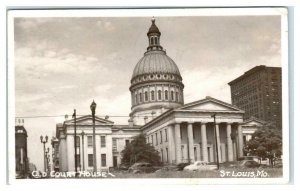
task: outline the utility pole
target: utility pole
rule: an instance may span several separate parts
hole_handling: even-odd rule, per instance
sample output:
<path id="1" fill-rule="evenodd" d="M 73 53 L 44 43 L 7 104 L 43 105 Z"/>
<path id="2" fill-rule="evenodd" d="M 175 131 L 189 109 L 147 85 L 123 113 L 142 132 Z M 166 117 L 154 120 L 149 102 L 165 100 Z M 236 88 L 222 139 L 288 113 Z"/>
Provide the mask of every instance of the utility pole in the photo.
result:
<path id="1" fill-rule="evenodd" d="M 214 118 L 214 133 L 215 139 L 216 151 L 217 165 L 217 169 L 219 169 L 219 150 L 218 152 L 219 148 L 219 147 L 217 139 L 216 123 L 216 122 L 216 113 L 211 116 L 212 117 Z"/>
<path id="2" fill-rule="evenodd" d="M 74 118 L 74 140 L 75 154 L 74 153 L 75 157 L 74 155 L 75 161 L 75 173 L 77 176 L 77 131 L 76 127 L 77 129 L 76 122 L 76 109 L 74 109 L 74 112 L 72 117 Z"/>

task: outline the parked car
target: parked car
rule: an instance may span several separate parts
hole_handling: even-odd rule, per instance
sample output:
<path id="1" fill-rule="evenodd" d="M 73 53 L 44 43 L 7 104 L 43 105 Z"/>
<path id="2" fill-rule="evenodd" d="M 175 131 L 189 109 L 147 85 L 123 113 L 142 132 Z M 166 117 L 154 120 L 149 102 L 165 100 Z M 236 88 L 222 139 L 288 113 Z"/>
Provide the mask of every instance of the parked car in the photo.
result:
<path id="1" fill-rule="evenodd" d="M 178 163 L 180 164 L 175 165 L 177 164 L 172 164 L 166 165 L 156 171 L 156 172 L 167 171 L 182 171 L 184 168 L 185 167 L 189 165 L 191 163 Z"/>
<path id="2" fill-rule="evenodd" d="M 149 163 L 143 162 L 139 162 L 134 164 L 128 169 L 128 172 L 133 173 L 150 173 L 156 171 L 157 169 L 153 167 L 153 165 Z"/>
<path id="3" fill-rule="evenodd" d="M 123 171 L 127 171 L 129 168 L 130 167 L 129 164 L 120 164 L 118 168 L 118 170 Z"/>
<path id="4" fill-rule="evenodd" d="M 207 162 L 203 161 L 195 161 L 194 163 L 189 165 L 185 167 L 184 166 L 184 170 L 196 171 L 207 170 L 215 170 L 217 169 L 217 165 L 208 164 Z"/>
<path id="5" fill-rule="evenodd" d="M 234 164 L 230 165 L 230 167 L 237 168 L 256 168 L 260 167 L 260 164 L 257 162 L 253 160 L 241 160 L 243 161 L 239 161 Z"/>
<path id="6" fill-rule="evenodd" d="M 166 165 L 162 167 L 155 171 L 155 172 L 170 171 L 177 171 L 178 168 L 177 165 L 172 164 L 170 165 Z"/>
<path id="7" fill-rule="evenodd" d="M 185 167 L 191 164 L 189 163 L 180 163 L 177 165 L 177 169 L 175 170 L 180 171 L 184 170 Z"/>
<path id="8" fill-rule="evenodd" d="M 260 158 L 262 157 L 254 156 L 242 156 L 244 157 L 240 157 L 239 156 L 238 161 L 247 160 L 253 160 L 259 163 L 260 163 L 262 159 Z"/>

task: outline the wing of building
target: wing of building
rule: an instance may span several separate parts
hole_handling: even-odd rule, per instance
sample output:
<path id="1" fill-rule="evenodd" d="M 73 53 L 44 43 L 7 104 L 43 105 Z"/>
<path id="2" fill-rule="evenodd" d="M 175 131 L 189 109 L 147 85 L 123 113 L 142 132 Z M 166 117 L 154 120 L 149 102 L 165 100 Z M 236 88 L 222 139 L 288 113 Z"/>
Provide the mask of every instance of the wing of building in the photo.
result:
<path id="1" fill-rule="evenodd" d="M 128 125 L 116 125 L 111 121 L 96 117 L 95 122 L 97 170 L 102 170 L 119 166 L 121 159 L 121 152 L 133 137 L 141 133 L 145 134 L 147 142 L 152 144 L 160 154 L 162 162 L 167 163 L 171 163 L 192 162 L 198 160 L 211 162 L 216 161 L 216 148 L 218 148 L 220 162 L 231 161 L 237 160 L 238 157 L 243 156 L 243 132 L 242 130 L 244 111 L 232 105 L 216 99 L 209 97 L 188 104 L 184 104 L 184 86 L 178 66 L 167 54 L 160 43 L 161 34 L 153 19 L 147 34 L 149 45 L 144 55 L 138 62 L 133 70 L 130 89 L 132 106 Z M 76 119 L 77 129 L 77 162 L 79 170 L 93 170 L 93 122 L 91 114 Z M 74 127 L 75 121 L 73 120 L 67 120 L 62 124 L 57 124 L 56 135 L 59 141 L 59 171 L 73 171 L 75 168 L 74 155 L 75 151 L 74 144 Z"/>

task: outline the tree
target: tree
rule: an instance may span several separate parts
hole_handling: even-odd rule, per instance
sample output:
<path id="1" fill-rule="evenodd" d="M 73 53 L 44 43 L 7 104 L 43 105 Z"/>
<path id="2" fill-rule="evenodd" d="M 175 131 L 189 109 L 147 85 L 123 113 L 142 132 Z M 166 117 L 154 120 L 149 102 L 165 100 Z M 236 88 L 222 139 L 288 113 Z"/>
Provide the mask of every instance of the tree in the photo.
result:
<path id="1" fill-rule="evenodd" d="M 121 153 L 122 155 L 122 164 L 130 164 L 130 165 L 136 162 L 146 162 L 150 163 L 154 165 L 160 165 L 161 161 L 159 160 L 161 159 L 159 154 L 158 151 L 156 151 L 154 147 L 148 143 L 146 143 L 146 139 L 144 135 L 142 134 L 136 136 L 124 149 Z"/>
<path id="2" fill-rule="evenodd" d="M 255 156 L 258 156 L 264 159 L 268 158 L 270 162 L 271 165 L 273 166 L 274 159 L 281 156 L 282 154 L 282 131 L 278 129 L 271 127 L 266 126 L 254 132 L 253 136 L 252 134 L 252 139 L 248 141 L 244 149 L 247 154 Z"/>

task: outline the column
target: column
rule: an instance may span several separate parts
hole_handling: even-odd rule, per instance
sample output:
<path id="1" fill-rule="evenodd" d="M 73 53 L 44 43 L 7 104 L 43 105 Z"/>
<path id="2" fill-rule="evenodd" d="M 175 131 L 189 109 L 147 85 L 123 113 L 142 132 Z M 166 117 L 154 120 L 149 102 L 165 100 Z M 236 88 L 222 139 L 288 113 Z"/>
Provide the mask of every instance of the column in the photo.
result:
<path id="1" fill-rule="evenodd" d="M 175 159 L 177 164 L 181 162 L 181 157 L 182 159 L 181 152 L 181 144 L 180 129 L 180 125 L 181 124 L 177 123 L 175 125 L 175 149 L 176 159 Z"/>
<path id="2" fill-rule="evenodd" d="M 74 136 L 72 135 L 68 135 L 66 136 L 67 148 L 67 155 L 68 171 L 75 171 L 74 156 L 75 151 L 74 150 Z"/>
<path id="3" fill-rule="evenodd" d="M 59 152 L 59 169 L 61 172 L 65 172 L 68 171 L 68 161 L 66 140 L 66 135 L 62 134 L 62 131 L 60 134 Z"/>
<path id="4" fill-rule="evenodd" d="M 157 85 L 155 83 L 155 87 L 154 96 L 155 94 L 154 99 L 156 102 L 158 99 Z"/>
<path id="5" fill-rule="evenodd" d="M 101 152 L 102 150 L 100 146 L 100 136 L 102 135 L 97 134 L 97 130 L 96 132 L 96 140 L 95 138 L 96 146 L 96 161 L 97 171 L 101 171 Z"/>
<path id="6" fill-rule="evenodd" d="M 201 126 L 201 137 L 202 149 L 203 161 L 209 162 L 208 161 L 208 157 L 207 142 L 206 128 L 206 124 L 204 123 L 202 123 Z"/>
<path id="7" fill-rule="evenodd" d="M 227 146 L 228 154 L 227 152 L 228 156 L 228 161 L 233 161 L 233 147 L 231 137 L 231 124 L 227 123 L 226 134 Z"/>
<path id="8" fill-rule="evenodd" d="M 188 135 L 188 141 L 189 157 L 190 161 L 188 162 L 193 162 L 194 160 L 194 147 L 193 132 L 193 125 L 192 123 L 188 123 L 187 129 Z"/>
<path id="9" fill-rule="evenodd" d="M 221 158 L 222 152 L 221 154 L 220 140 L 219 126 L 220 125 L 216 123 L 215 126 L 216 124 L 215 128 L 216 127 L 217 145 L 218 150 L 217 153 L 218 151 L 218 156 L 219 162 L 222 162 L 222 156 Z"/>
<path id="10" fill-rule="evenodd" d="M 238 156 L 241 157 L 243 156 L 243 138 L 242 131 L 242 127 L 239 123 L 238 128 Z"/>
<path id="11" fill-rule="evenodd" d="M 152 101 L 151 97 L 150 86 L 148 84 L 148 94 L 147 92 L 148 96 L 147 94 L 148 100 L 148 102 Z"/>
<path id="12" fill-rule="evenodd" d="M 174 162 L 176 160 L 175 151 L 176 148 L 174 146 L 175 144 L 174 139 L 174 135 L 173 131 L 174 131 L 172 126 L 169 126 L 168 129 L 168 144 L 169 158 L 169 162 L 170 164 Z"/>

